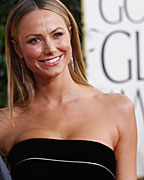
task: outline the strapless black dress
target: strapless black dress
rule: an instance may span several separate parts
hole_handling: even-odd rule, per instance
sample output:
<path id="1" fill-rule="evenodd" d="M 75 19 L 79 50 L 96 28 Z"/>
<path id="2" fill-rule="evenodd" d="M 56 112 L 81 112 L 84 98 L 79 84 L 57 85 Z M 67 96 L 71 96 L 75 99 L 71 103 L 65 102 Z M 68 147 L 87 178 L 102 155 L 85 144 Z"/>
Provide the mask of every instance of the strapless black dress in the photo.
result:
<path id="1" fill-rule="evenodd" d="M 112 149 L 101 143 L 91 141 L 83 140 L 63 140 L 39 138 L 34 138 L 19 142 L 13 146 L 8 155 L 8 162 L 10 166 L 11 175 L 13 180 L 32 180 L 39 179 L 46 180 L 52 177 L 57 177 L 59 178 L 64 176 L 71 177 L 80 177 L 78 176 L 94 177 L 98 180 L 114 180 L 116 172 L 116 161 L 114 152 Z"/>

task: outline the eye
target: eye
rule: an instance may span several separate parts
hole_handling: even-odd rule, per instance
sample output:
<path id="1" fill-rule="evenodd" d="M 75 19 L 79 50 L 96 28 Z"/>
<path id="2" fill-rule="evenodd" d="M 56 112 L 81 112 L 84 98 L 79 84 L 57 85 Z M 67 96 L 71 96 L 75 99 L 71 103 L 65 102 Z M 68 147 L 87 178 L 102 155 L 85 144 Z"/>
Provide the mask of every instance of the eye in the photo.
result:
<path id="1" fill-rule="evenodd" d="M 63 35 L 63 33 L 59 32 L 57 34 L 56 32 L 53 36 L 56 38 Z"/>
<path id="2" fill-rule="evenodd" d="M 33 38 L 29 41 L 30 45 L 32 43 L 33 44 L 41 41 L 40 40 L 39 38 Z"/>

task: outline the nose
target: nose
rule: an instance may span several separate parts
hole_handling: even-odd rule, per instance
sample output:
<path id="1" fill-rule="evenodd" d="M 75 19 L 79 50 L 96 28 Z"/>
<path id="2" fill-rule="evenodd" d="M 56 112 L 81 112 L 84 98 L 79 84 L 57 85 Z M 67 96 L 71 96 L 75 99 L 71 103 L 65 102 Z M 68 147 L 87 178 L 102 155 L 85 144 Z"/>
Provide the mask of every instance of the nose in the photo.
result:
<path id="1" fill-rule="evenodd" d="M 54 54 L 56 51 L 56 46 L 54 42 L 50 39 L 46 39 L 46 41 L 44 43 L 44 54 L 49 55 Z"/>

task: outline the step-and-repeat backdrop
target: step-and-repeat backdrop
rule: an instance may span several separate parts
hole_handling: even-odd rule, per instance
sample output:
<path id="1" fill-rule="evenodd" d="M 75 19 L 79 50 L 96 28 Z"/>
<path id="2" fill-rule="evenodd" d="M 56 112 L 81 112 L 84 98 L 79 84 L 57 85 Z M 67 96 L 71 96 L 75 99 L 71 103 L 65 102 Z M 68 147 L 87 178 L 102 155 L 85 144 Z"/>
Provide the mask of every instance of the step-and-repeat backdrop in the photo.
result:
<path id="1" fill-rule="evenodd" d="M 82 0 L 83 7 L 84 7 L 83 11 L 85 28 L 84 27 L 85 35 L 85 50 L 87 65 L 87 73 L 89 82 L 94 86 L 100 89 L 105 92 L 119 92 L 124 94 L 130 98 L 133 102 L 135 106 L 135 110 L 136 114 L 138 131 L 138 152 L 137 157 L 138 177 L 144 176 L 144 0 Z"/>

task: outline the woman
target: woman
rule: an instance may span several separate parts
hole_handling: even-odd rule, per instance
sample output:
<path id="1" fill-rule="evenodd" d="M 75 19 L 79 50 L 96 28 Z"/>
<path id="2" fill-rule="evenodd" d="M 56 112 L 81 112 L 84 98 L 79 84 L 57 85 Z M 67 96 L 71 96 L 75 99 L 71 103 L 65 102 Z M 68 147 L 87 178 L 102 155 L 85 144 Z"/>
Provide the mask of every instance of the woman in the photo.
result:
<path id="1" fill-rule="evenodd" d="M 100 179 L 136 180 L 136 123 L 133 105 L 129 99 L 122 95 L 118 94 L 105 94 L 89 85 L 87 81 L 81 52 L 77 26 L 71 14 L 65 6 L 58 0 L 21 0 L 13 9 L 8 18 L 6 28 L 6 47 L 8 78 L 8 92 L 9 108 L 1 109 L 0 118 L 0 143 L 0 152 L 3 157 L 7 157 L 7 161 L 10 167 L 12 177 L 14 180 L 21 179 L 35 178 L 40 176 L 47 177 L 50 175 L 69 176 L 94 176 Z"/>

